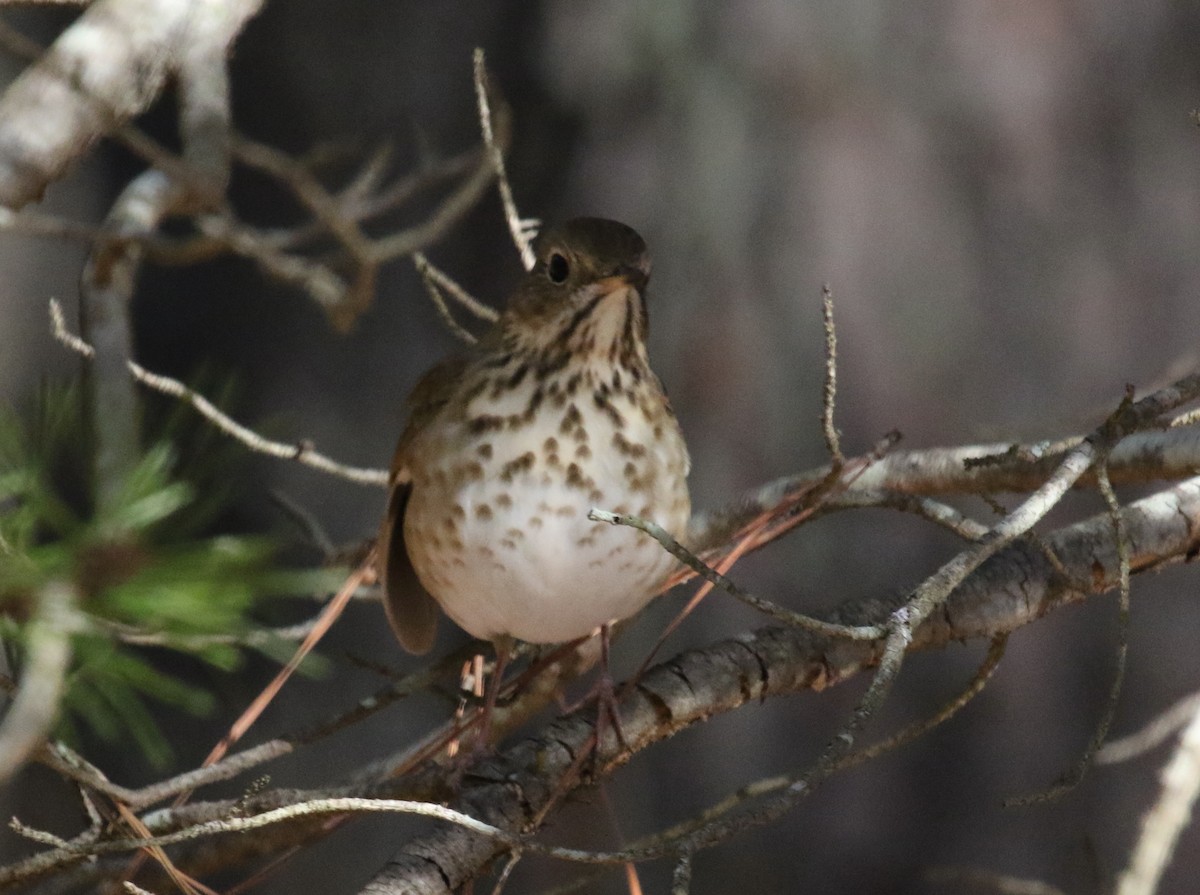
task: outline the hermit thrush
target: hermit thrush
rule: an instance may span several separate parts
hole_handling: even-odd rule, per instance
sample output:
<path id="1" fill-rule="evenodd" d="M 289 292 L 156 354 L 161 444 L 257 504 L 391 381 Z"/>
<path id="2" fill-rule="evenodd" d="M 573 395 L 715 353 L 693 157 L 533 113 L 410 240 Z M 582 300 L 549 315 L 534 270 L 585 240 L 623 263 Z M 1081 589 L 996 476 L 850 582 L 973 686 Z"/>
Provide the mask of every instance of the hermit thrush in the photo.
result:
<path id="1" fill-rule="evenodd" d="M 403 647 L 421 654 L 432 646 L 437 622 L 436 603 L 469 634 L 495 642 L 501 655 L 513 638 L 538 643 L 568 641 L 637 612 L 649 601 L 676 561 L 654 541 L 635 529 L 589 521 L 588 510 L 596 507 L 653 519 L 678 538 L 684 534 L 690 511 L 687 449 L 663 387 L 647 362 L 645 289 L 651 265 L 642 238 L 629 227 L 613 221 L 581 217 L 541 236 L 535 244 L 536 265 L 526 274 L 493 328 L 465 353 L 437 365 L 418 383 L 409 400 L 410 418 L 394 455 L 388 508 L 378 544 L 387 618 Z M 413 587 L 405 568 L 410 563 L 422 587 Z"/>

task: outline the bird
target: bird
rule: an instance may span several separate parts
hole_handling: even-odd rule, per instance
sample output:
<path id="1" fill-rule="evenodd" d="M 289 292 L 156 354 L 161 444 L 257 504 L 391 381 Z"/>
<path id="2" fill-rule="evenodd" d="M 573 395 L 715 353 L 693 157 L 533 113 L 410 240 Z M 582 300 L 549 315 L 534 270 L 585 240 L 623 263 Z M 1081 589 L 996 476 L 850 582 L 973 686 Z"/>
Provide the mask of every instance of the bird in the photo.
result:
<path id="1" fill-rule="evenodd" d="M 658 591 L 678 562 L 654 540 L 633 528 L 589 520 L 589 509 L 598 508 L 651 520 L 682 541 L 690 515 L 688 448 L 666 393 L 648 360 L 646 290 L 652 264 L 644 240 L 633 228 L 614 220 L 575 218 L 538 236 L 532 246 L 536 263 L 522 277 L 493 326 L 466 350 L 437 364 L 417 382 L 407 402 L 408 419 L 392 459 L 387 507 L 378 538 L 379 574 L 387 619 L 401 646 L 423 655 L 433 647 L 440 609 L 468 634 L 494 643 L 497 658 L 492 684 L 496 686 L 515 640 L 539 644 L 573 641 L 638 613 Z"/>

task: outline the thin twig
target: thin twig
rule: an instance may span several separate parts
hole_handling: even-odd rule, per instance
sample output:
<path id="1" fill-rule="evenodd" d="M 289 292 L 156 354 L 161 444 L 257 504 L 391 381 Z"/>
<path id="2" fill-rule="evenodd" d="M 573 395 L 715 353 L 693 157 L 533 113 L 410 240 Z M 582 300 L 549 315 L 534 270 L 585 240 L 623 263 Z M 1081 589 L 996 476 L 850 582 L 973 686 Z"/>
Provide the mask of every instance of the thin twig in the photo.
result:
<path id="1" fill-rule="evenodd" d="M 175 379 L 150 372 L 132 360 L 128 364 L 128 368 L 135 379 L 148 387 L 189 404 L 221 431 L 234 438 L 251 450 L 281 459 L 291 460 L 356 483 L 386 487 L 389 475 L 385 470 L 353 467 L 342 464 L 318 452 L 307 442 L 293 444 L 271 441 L 240 424 L 216 408 L 207 398 Z M 93 351 L 90 345 L 67 329 L 61 307 L 57 300 L 51 299 L 49 304 L 53 336 L 65 346 L 85 357 L 91 358 Z"/>
<path id="2" fill-rule="evenodd" d="M 296 525 L 307 539 L 321 554 L 324 560 L 328 562 L 338 555 L 338 550 L 315 514 L 280 489 L 272 489 L 269 493 L 270 500 L 285 513 L 288 518 Z"/>
<path id="3" fill-rule="evenodd" d="M 1118 740 L 1109 741 L 1096 755 L 1096 763 L 1101 765 L 1122 763 L 1139 757 L 1156 748 L 1192 721 L 1200 710 L 1200 693 L 1195 693 L 1180 700 L 1135 733 Z"/>
<path id="4" fill-rule="evenodd" d="M 1195 409 L 1186 413 L 1178 415 L 1170 420 L 1169 425 L 1171 428 L 1175 428 L 1193 425 L 1200 421 L 1200 409 Z"/>
<path id="5" fill-rule="evenodd" d="M 751 827 L 763 826 L 782 816 L 828 778 L 853 747 L 859 732 L 885 701 L 899 673 L 915 631 L 943 604 L 963 581 L 987 559 L 1025 533 L 1050 510 L 1097 459 L 1102 460 L 1123 437 L 1140 427 L 1156 425 L 1161 415 L 1200 395 L 1200 373 L 1193 374 L 1136 402 L 1127 399 L 1103 425 L 1066 456 L 1049 480 L 978 542 L 948 562 L 918 587 L 909 600 L 888 618 L 888 632 L 876 673 L 856 708 L 807 773 L 756 811 L 728 821 L 721 820 L 696 831 L 688 841 L 695 847 L 706 847 Z"/>
<path id="6" fill-rule="evenodd" d="M 413 254 L 413 261 L 432 304 L 443 324 L 456 338 L 468 345 L 474 344 L 479 340 L 476 336 L 457 322 L 448 307 L 438 282 L 432 273 L 432 267 L 423 254 L 418 252 Z"/>
<path id="7" fill-rule="evenodd" d="M 493 122 L 492 102 L 493 90 L 488 73 L 483 48 L 477 48 L 474 52 L 474 78 L 479 117 L 485 145 L 488 150 L 495 174 L 506 221 L 512 238 L 526 270 L 532 269 L 536 261 L 532 246 L 532 233 L 536 232 L 539 221 L 522 219 L 518 213 L 506 171 L 503 151 L 496 138 Z"/>
<path id="8" fill-rule="evenodd" d="M 588 514 L 589 520 L 634 528 L 652 537 L 666 550 L 707 581 L 770 617 L 787 624 L 827 636 L 858 640 L 875 640 L 884 636 L 886 630 L 880 626 L 846 626 L 822 621 L 793 611 L 743 591 L 727 578 L 695 556 L 658 524 L 629 514 L 618 514 L 592 507 Z"/>
<path id="9" fill-rule="evenodd" d="M 965 867 L 935 867 L 926 872 L 926 879 L 932 883 L 956 886 L 959 891 L 966 886 L 997 895 L 1067 895 L 1064 890 L 1039 880 L 1022 878 L 997 873 L 982 869 Z"/>
<path id="10" fill-rule="evenodd" d="M 840 437 L 835 425 L 835 415 L 837 383 L 837 340 L 833 309 L 833 299 L 830 286 L 826 283 L 822 288 L 822 311 L 825 340 L 825 372 L 823 388 L 822 413 L 821 417 L 822 428 L 833 471 L 837 471 L 846 462 L 840 444 Z"/>
<path id="11" fill-rule="evenodd" d="M 912 723 L 896 733 L 878 742 L 848 754 L 837 764 L 837 770 L 850 769 L 910 743 L 952 718 L 982 691 L 997 667 L 1006 647 L 1007 634 L 993 638 L 984 660 L 964 689 L 940 708 L 933 716 Z M 803 774 L 786 774 L 758 780 L 744 786 L 685 822 L 652 835 L 632 844 L 632 848 L 670 847 L 705 826 L 743 807 L 750 802 L 781 791 L 797 783 Z"/>
<path id="12" fill-rule="evenodd" d="M 1106 464 L 1101 460 L 1096 466 L 1097 481 L 1112 523 L 1114 540 L 1117 549 L 1119 568 L 1118 611 L 1118 639 L 1116 647 L 1116 668 L 1102 715 L 1083 753 L 1069 771 L 1046 792 L 1005 800 L 1005 806 L 1023 806 L 1059 798 L 1078 786 L 1092 765 L 1106 738 L 1114 719 L 1124 681 L 1127 662 L 1131 607 L 1130 588 L 1131 563 L 1129 542 L 1120 505 L 1108 476 Z"/>
<path id="13" fill-rule="evenodd" d="M 460 285 L 439 268 L 432 264 L 422 252 L 416 252 L 412 255 L 414 264 L 421 275 L 432 280 L 472 314 L 489 323 L 495 323 L 499 318 L 499 312 L 476 299 Z"/>
<path id="14" fill-rule="evenodd" d="M 1177 845 L 1180 834 L 1188 824 L 1200 792 L 1200 711 L 1196 711 L 1186 728 L 1169 763 L 1162 771 L 1160 796 L 1142 819 L 1141 832 L 1128 864 L 1120 877 L 1116 891 L 1117 895 L 1153 895 Z"/>

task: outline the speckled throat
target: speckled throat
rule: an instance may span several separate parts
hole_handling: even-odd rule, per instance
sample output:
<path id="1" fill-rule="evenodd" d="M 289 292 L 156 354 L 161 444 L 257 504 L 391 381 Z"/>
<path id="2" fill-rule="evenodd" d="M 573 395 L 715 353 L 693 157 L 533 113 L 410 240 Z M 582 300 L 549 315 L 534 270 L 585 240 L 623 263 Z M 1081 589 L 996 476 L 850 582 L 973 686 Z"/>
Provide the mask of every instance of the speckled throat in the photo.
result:
<path id="1" fill-rule="evenodd" d="M 411 487 L 403 517 L 404 546 L 420 581 L 452 619 L 474 636 L 490 639 L 509 637 L 535 642 L 559 642 L 583 636 L 603 624 L 632 615 L 648 602 L 676 561 L 655 542 L 636 530 L 588 521 L 588 509 L 595 507 L 650 518 L 682 538 L 689 518 L 688 453 L 667 397 L 646 359 L 642 277 L 618 273 L 593 277 L 573 291 L 570 303 L 525 307 L 515 301 L 497 328 L 441 388 L 442 395 L 406 435 L 398 454 L 399 477 Z"/>

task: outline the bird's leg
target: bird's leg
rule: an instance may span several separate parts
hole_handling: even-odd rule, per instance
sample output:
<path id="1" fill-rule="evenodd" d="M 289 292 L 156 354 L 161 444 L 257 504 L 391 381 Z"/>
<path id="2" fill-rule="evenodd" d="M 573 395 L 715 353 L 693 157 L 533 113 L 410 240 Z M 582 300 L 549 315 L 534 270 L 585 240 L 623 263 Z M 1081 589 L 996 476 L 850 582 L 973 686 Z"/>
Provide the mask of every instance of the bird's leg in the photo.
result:
<path id="1" fill-rule="evenodd" d="M 446 783 L 452 792 L 458 790 L 467 771 L 474 763 L 493 751 L 492 735 L 493 715 L 503 683 L 503 676 L 514 646 L 513 638 L 505 637 L 493 641 L 496 656 L 495 665 L 484 692 L 484 702 L 478 720 L 478 728 L 471 739 L 469 748 L 458 749 L 457 742 L 449 752 L 451 773 Z"/>
<path id="2" fill-rule="evenodd" d="M 595 748 L 593 754 L 593 767 L 598 758 L 601 745 L 606 728 L 610 722 L 622 750 L 629 750 L 629 745 L 624 734 L 620 718 L 618 701 L 610 666 L 611 625 L 606 623 L 600 628 L 601 656 L 601 663 L 600 675 L 596 685 L 597 717 L 595 728 Z"/>
<path id="3" fill-rule="evenodd" d="M 487 686 L 479 731 L 474 741 L 473 749 L 474 757 L 478 757 L 488 751 L 492 744 L 490 744 L 493 715 L 503 683 L 503 675 L 514 645 L 513 638 L 506 636 L 502 636 L 493 641 L 496 657 L 495 667 Z"/>

